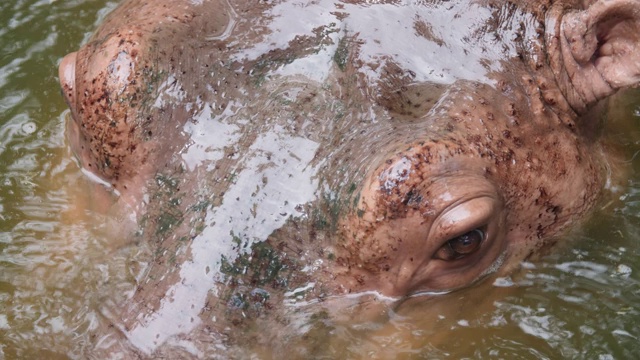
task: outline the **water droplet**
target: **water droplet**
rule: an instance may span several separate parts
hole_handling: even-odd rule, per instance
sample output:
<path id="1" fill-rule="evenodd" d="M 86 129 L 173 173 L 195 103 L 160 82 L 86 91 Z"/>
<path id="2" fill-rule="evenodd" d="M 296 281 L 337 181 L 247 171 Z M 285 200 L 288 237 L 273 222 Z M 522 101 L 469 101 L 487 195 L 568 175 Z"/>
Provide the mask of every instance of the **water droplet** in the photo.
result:
<path id="1" fill-rule="evenodd" d="M 27 122 L 22 125 L 21 129 L 24 134 L 27 135 L 33 134 L 37 129 L 37 127 L 35 123 L 33 122 Z"/>

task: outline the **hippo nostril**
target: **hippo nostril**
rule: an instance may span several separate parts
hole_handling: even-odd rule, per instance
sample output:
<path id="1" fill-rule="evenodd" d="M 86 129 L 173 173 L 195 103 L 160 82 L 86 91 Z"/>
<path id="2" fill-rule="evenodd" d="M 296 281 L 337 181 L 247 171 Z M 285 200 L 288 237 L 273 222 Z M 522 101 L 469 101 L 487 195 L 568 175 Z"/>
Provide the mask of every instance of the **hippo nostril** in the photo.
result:
<path id="1" fill-rule="evenodd" d="M 59 79 L 65 99 L 70 107 L 73 109 L 74 100 L 75 94 L 75 72 L 77 52 L 73 52 L 65 56 L 62 60 L 59 66 Z"/>

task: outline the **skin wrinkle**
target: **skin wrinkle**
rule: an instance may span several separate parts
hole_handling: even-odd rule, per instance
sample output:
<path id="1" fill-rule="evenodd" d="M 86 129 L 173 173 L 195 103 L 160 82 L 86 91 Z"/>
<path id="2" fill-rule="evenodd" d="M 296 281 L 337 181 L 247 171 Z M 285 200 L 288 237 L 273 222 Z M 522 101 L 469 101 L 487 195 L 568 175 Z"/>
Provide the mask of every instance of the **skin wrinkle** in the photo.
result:
<path id="1" fill-rule="evenodd" d="M 553 5 L 547 16 L 547 27 L 555 28 L 554 35 L 547 33 L 550 62 L 559 85 L 563 88 L 571 107 L 579 114 L 583 113 L 596 102 L 612 94 L 622 87 L 632 85 L 638 80 L 638 69 L 627 69 L 629 62 L 621 63 L 619 58 L 626 56 L 635 56 L 623 50 L 624 37 L 636 32 L 631 24 L 640 20 L 640 14 L 636 2 L 627 0 L 614 0 L 607 4 L 596 2 L 587 11 L 566 11 L 570 6 L 561 2 Z M 597 46 L 613 48 L 621 45 L 616 52 L 604 55 Z M 558 44 L 559 52 L 554 48 L 554 43 Z M 616 70 L 609 70 L 615 66 Z M 624 73 L 615 73 L 624 70 Z M 599 43 L 603 40 L 604 44 Z"/>
<path id="2" fill-rule="evenodd" d="M 546 51 L 544 54 L 551 67 L 556 82 L 561 89 L 558 93 L 561 99 L 565 101 L 574 115 L 582 113 L 586 105 L 581 96 L 570 86 L 571 82 L 569 75 L 566 70 L 565 58 L 564 51 L 566 51 L 566 46 L 562 46 L 563 41 L 567 41 L 562 30 L 563 24 L 562 19 L 565 12 L 569 11 L 570 5 L 561 1 L 553 4 L 547 13 L 545 18 L 546 28 L 554 30 L 545 32 L 546 44 Z M 545 91 L 547 87 L 546 84 L 540 87 Z M 542 81 L 537 77 L 539 85 Z M 577 95 L 580 99 L 574 99 Z M 544 97 L 548 104 L 547 97 Z"/>
<path id="3" fill-rule="evenodd" d="M 612 87 L 604 76 L 595 66 L 586 69 L 582 66 L 583 62 L 576 55 L 582 55 L 580 52 L 572 51 L 571 43 L 580 42 L 573 38 L 568 37 L 565 28 L 567 24 L 563 21 L 560 31 L 561 31 L 563 54 L 565 56 L 569 55 L 575 64 L 575 68 L 571 67 L 564 67 L 568 71 L 572 87 L 576 89 L 582 89 L 582 91 L 575 91 L 581 100 L 580 108 L 586 108 L 588 104 L 594 103 L 597 99 L 601 99 L 607 96 L 614 91 Z M 595 86 L 586 86 L 580 82 L 586 80 L 581 77 L 586 70 L 590 74 L 585 76 L 597 83 L 597 79 L 601 80 L 602 84 L 591 84 Z M 587 59 L 586 65 L 590 65 Z M 586 93 L 588 91 L 591 93 Z"/>
<path id="4" fill-rule="evenodd" d="M 483 194 L 481 193 L 469 198 L 462 198 L 457 201 L 452 203 L 445 208 L 444 208 L 442 212 L 435 217 L 434 223 L 438 223 L 442 220 L 439 219 L 450 211 L 465 203 L 468 203 L 476 199 L 484 198 L 488 198 L 494 201 L 497 201 L 497 197 L 496 194 L 488 194 L 490 193 Z M 450 233 L 446 238 L 450 239 L 465 234 L 463 233 Z M 474 227 L 479 228 L 486 226 L 486 220 L 481 222 L 484 224 L 479 224 Z M 451 227 L 456 224 L 453 223 L 449 225 Z"/>

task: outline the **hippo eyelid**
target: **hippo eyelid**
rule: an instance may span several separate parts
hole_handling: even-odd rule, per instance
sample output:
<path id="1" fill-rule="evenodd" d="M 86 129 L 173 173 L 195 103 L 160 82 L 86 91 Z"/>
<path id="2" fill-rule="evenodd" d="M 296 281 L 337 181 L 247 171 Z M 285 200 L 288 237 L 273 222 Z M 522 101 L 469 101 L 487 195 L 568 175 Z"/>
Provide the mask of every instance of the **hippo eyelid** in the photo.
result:
<path id="1" fill-rule="evenodd" d="M 494 196 L 484 195 L 461 201 L 457 201 L 446 208 L 436 217 L 430 230 L 428 236 L 428 240 L 436 244 L 438 249 L 449 241 L 476 229 L 483 230 L 485 237 L 484 241 L 491 236 L 491 226 L 489 226 L 499 206 L 499 202 Z"/>
<path id="2" fill-rule="evenodd" d="M 482 196 L 475 196 L 471 198 L 462 196 L 447 206 L 439 214 L 430 227 L 424 248 L 426 252 L 422 261 L 415 269 L 413 275 L 409 293 L 422 295 L 435 291 L 451 291 L 465 286 L 482 278 L 485 274 L 494 272 L 487 270 L 495 268 L 496 260 L 504 251 L 505 244 L 502 225 L 504 221 L 503 203 L 497 194 L 484 191 Z M 452 258 L 441 258 L 437 256 L 438 251 L 450 241 L 455 238 L 476 230 L 482 231 L 483 237 L 477 248 L 463 256 Z"/>

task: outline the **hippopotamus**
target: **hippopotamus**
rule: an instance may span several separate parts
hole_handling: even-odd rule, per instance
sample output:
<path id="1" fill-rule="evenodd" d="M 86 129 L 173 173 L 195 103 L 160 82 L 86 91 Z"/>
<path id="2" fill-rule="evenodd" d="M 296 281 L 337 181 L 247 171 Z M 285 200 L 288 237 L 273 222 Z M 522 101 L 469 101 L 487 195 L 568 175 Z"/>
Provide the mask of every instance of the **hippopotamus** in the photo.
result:
<path id="1" fill-rule="evenodd" d="M 426 298 L 467 288 L 494 274 L 509 273 L 522 261 L 551 247 L 561 235 L 585 219 L 612 180 L 606 152 L 598 141 L 602 126 L 600 100 L 640 82 L 640 4 L 635 0 L 328 1 L 162 0 L 124 0 L 104 21 L 85 46 L 61 60 L 59 74 L 63 95 L 71 110 L 66 135 L 80 166 L 116 195 L 114 233 L 133 244 L 132 289 L 109 297 L 101 311 L 120 340 L 117 345 L 141 356 L 157 356 L 173 346 L 195 357 L 219 352 L 234 339 L 228 324 L 240 325 L 278 311 L 278 307 L 341 306 L 339 299 L 363 293 L 392 301 Z M 250 338 L 272 344 L 279 331 Z M 112 341 L 100 341 L 95 348 L 114 346 Z"/>

